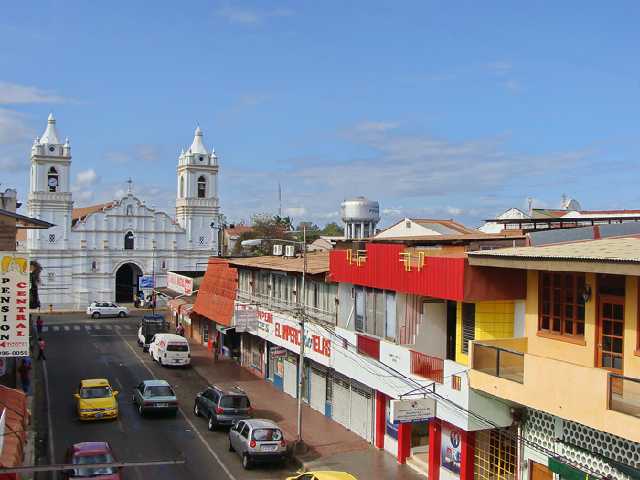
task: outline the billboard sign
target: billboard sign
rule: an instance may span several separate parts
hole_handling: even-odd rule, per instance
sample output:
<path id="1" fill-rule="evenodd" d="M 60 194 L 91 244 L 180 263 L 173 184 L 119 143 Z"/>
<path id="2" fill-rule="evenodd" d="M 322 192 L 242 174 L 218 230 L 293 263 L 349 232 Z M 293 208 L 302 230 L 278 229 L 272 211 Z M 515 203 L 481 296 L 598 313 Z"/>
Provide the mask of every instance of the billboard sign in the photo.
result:
<path id="1" fill-rule="evenodd" d="M 192 295 L 194 287 L 194 279 L 178 274 L 174 272 L 167 272 L 167 287 L 170 289 L 183 295 Z"/>
<path id="2" fill-rule="evenodd" d="M 30 280 L 29 273 L 29 258 L 15 252 L 6 252 L 0 252 L 0 357 L 12 357 L 29 356 L 29 284 Z"/>
<path id="3" fill-rule="evenodd" d="M 391 400 L 390 405 L 390 419 L 391 423 L 405 423 L 422 422 L 427 421 L 435 416 L 436 403 L 434 399 L 428 398 L 419 398 L 415 399 Z"/>
<path id="4" fill-rule="evenodd" d="M 236 304 L 235 315 L 235 327 L 237 333 L 248 332 L 255 333 L 257 330 L 257 325 L 258 321 L 257 316 L 257 310 L 252 305 L 251 307 L 240 304 Z"/>
<path id="5" fill-rule="evenodd" d="M 138 276 L 139 289 L 148 288 L 154 288 L 154 277 L 151 275 L 143 275 L 139 277 Z"/>

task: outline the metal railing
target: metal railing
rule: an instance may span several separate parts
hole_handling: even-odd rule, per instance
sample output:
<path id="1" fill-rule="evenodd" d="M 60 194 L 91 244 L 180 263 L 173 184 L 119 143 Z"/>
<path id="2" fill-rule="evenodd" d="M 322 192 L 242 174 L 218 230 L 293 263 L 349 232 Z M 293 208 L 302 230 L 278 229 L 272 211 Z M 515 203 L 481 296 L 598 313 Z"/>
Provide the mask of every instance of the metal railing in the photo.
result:
<path id="1" fill-rule="evenodd" d="M 506 379 L 520 383 L 524 383 L 524 353 L 495 346 L 473 342 L 473 348 L 472 369 L 497 377 Z"/>
<path id="2" fill-rule="evenodd" d="M 608 408 L 612 410 L 640 418 L 640 379 L 633 378 L 613 373 L 609 373 L 608 378 L 608 389 L 609 403 Z"/>
<path id="3" fill-rule="evenodd" d="M 444 360 L 441 358 L 428 355 L 415 351 L 411 351 L 411 357 L 410 361 L 411 365 L 411 373 L 434 381 L 438 383 L 443 383 L 444 379 Z"/>

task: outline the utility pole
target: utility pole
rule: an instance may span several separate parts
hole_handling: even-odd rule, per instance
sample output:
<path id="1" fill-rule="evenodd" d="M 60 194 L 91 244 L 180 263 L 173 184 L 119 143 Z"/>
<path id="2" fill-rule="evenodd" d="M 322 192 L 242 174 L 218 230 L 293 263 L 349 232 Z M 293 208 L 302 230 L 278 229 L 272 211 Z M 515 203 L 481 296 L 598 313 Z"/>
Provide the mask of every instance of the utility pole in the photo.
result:
<path id="1" fill-rule="evenodd" d="M 303 258 L 302 289 L 302 294 L 297 296 L 300 303 L 299 310 L 301 334 L 298 374 L 298 400 L 297 423 L 297 441 L 300 446 L 302 443 L 302 412 L 304 376 L 304 363 L 305 341 L 305 316 L 306 294 L 306 288 L 305 284 L 307 267 L 306 246 L 306 226 L 303 224 L 303 240 L 302 244 L 303 250 L 302 254 Z"/>

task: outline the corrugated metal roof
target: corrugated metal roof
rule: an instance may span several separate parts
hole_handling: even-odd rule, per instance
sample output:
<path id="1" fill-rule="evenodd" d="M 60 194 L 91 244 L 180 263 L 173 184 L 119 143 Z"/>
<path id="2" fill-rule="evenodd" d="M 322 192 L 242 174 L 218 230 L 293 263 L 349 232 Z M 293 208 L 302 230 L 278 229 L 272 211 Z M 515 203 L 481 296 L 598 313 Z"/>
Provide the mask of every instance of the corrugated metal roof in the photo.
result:
<path id="1" fill-rule="evenodd" d="M 534 247 L 526 247 L 508 248 L 486 251 L 468 252 L 469 258 L 497 258 L 555 260 L 636 263 L 640 263 L 640 238 L 634 237 L 626 237 L 622 238 L 611 238 L 599 240 L 593 240 Z"/>
<path id="2" fill-rule="evenodd" d="M 229 262 L 232 265 L 267 269 L 292 272 L 303 272 L 304 266 L 304 259 L 300 256 L 296 257 L 270 256 L 262 256 L 246 258 L 230 259 Z M 307 273 L 312 274 L 324 273 L 329 271 L 329 252 L 319 252 L 307 253 Z"/>

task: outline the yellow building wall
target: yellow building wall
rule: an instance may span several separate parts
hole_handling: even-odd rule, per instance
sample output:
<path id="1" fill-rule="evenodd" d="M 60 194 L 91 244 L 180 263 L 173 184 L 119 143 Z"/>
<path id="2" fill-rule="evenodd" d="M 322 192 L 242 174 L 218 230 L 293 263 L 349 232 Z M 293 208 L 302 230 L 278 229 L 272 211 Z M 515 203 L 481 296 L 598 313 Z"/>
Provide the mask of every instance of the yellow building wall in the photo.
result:
<path id="1" fill-rule="evenodd" d="M 514 331 L 514 301 L 488 301 L 488 302 L 475 302 L 475 340 L 492 340 L 513 337 Z M 456 361 L 468 366 L 468 355 L 462 352 L 462 303 L 458 301 L 457 305 L 456 320 L 457 324 L 456 331 Z"/>
<path id="2" fill-rule="evenodd" d="M 640 356 L 636 354 L 638 346 L 638 277 L 630 276 L 626 276 L 625 313 L 624 352 L 624 375 L 640 379 Z"/>

